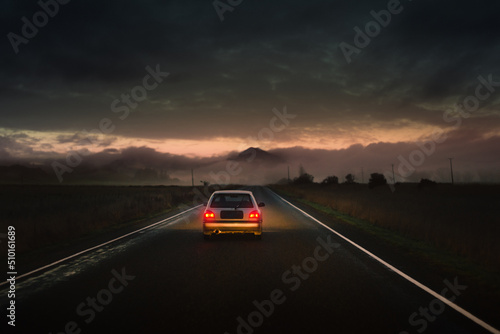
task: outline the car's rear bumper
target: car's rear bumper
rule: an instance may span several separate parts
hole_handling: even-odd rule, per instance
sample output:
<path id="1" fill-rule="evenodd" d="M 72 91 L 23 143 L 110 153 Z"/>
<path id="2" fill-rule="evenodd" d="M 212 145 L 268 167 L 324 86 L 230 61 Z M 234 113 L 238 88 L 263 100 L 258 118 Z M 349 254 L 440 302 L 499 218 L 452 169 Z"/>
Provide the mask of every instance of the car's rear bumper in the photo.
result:
<path id="1" fill-rule="evenodd" d="M 203 234 L 207 235 L 223 233 L 252 233 L 258 235 L 262 234 L 262 221 L 212 221 L 210 222 L 203 222 Z"/>

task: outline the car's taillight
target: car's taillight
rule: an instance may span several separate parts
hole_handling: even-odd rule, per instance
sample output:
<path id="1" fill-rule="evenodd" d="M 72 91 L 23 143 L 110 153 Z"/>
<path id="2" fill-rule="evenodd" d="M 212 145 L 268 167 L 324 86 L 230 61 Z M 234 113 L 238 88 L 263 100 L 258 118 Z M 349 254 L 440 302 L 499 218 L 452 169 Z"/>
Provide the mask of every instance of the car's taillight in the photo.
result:
<path id="1" fill-rule="evenodd" d="M 212 212 L 208 210 L 206 212 L 205 210 L 204 217 L 207 218 L 215 218 L 215 214 Z"/>
<path id="2" fill-rule="evenodd" d="M 253 218 L 256 219 L 260 217 L 260 215 L 258 211 L 254 211 L 249 214 L 249 218 Z"/>

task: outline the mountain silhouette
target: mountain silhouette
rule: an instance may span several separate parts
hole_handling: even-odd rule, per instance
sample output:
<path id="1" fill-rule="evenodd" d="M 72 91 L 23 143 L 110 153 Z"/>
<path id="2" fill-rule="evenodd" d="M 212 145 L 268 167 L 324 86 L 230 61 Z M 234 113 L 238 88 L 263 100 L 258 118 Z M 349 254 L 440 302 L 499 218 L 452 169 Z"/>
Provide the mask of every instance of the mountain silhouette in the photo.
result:
<path id="1" fill-rule="evenodd" d="M 285 163 L 286 160 L 279 156 L 261 149 L 259 148 L 251 147 L 235 155 L 229 157 L 228 160 L 232 160 L 240 162 L 255 163 L 262 163 L 271 165 Z"/>

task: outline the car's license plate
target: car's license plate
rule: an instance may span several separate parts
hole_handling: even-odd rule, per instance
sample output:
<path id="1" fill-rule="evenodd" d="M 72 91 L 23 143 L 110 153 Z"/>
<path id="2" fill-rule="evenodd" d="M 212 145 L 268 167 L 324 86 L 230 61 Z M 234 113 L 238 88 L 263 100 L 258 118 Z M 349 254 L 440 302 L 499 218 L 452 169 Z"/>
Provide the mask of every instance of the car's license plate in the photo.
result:
<path id="1" fill-rule="evenodd" d="M 239 211 L 235 210 L 233 211 L 221 211 L 221 219 L 242 219 L 243 217 L 243 211 Z"/>

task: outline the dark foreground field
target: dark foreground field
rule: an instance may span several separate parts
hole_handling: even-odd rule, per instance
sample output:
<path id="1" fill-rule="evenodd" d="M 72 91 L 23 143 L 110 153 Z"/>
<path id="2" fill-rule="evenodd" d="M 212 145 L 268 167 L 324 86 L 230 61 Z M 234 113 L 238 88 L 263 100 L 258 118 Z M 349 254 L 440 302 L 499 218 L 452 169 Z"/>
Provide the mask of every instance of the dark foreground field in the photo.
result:
<path id="1" fill-rule="evenodd" d="M 258 201 L 263 201 L 264 233 L 261 241 L 251 237 L 224 235 L 205 241 L 201 233 L 202 206 L 178 213 L 174 211 L 153 219 L 149 228 L 109 243 L 103 244 L 27 276 L 16 279 L 15 297 L 8 297 L 9 285 L 4 282 L 0 289 L 0 308 L 6 312 L 8 303 L 15 301 L 16 328 L 8 324 L 5 312 L 0 327 L 0 333 L 200 333 L 210 334 L 235 333 L 387 333 L 466 334 L 499 333 L 498 301 L 489 288 L 460 273 L 445 271 L 412 258 L 372 236 L 343 224 L 296 200 L 289 202 L 266 187 L 250 187 Z M 392 270 L 347 240 L 353 240 L 392 265 Z M 26 259 L 17 258 L 17 267 L 28 266 Z M 429 290 L 415 284 L 409 277 L 425 285 Z M 154 193 L 156 189 L 140 188 L 144 191 Z M 396 272 L 401 269 L 408 277 Z M 457 304 L 443 304 L 452 300 Z"/>
<path id="2" fill-rule="evenodd" d="M 7 233 L 7 226 L 15 226 L 17 235 L 16 246 L 18 252 L 24 252 L 36 249 L 47 245 L 65 241 L 119 227 L 125 224 L 132 224 L 142 219 L 170 211 L 182 204 L 191 206 L 194 196 L 194 188 L 190 187 L 166 186 L 50 186 L 28 185 L 5 185 L 0 187 L 0 233 Z M 7 243 L 1 243 L 2 255 L 6 253 L 4 248 Z"/>
<path id="3" fill-rule="evenodd" d="M 371 189 L 362 184 L 325 186 L 317 184 L 309 185 L 290 185 L 274 186 L 276 190 L 294 197 L 302 201 L 317 204 L 333 212 L 362 220 L 373 225 L 434 246 L 438 248 L 469 259 L 488 268 L 500 268 L 500 218 L 498 214 L 498 205 L 500 201 L 500 185 L 456 185 L 440 184 L 421 188 L 414 184 L 400 184 L 393 193 L 387 185 Z"/>
<path id="4" fill-rule="evenodd" d="M 500 219 L 496 209 L 500 199 L 500 185 L 439 185 L 421 188 L 414 184 L 400 184 L 393 193 L 389 187 L 379 187 L 372 189 L 360 184 L 324 186 L 317 184 L 305 185 L 288 185 L 272 186 L 275 190 L 292 196 L 302 201 L 313 203 L 333 211 L 371 224 L 467 258 L 486 267 L 500 268 L 500 242 Z M 16 226 L 18 238 L 16 247 L 19 252 L 29 251 L 50 244 L 100 232 L 128 224 L 133 224 L 140 220 L 193 204 L 196 194 L 211 193 L 209 189 L 173 186 L 59 186 L 5 185 L 0 187 L 0 237 L 4 236 L 9 225 Z M 5 247 L 6 243 L 0 243 L 0 247 Z"/>

